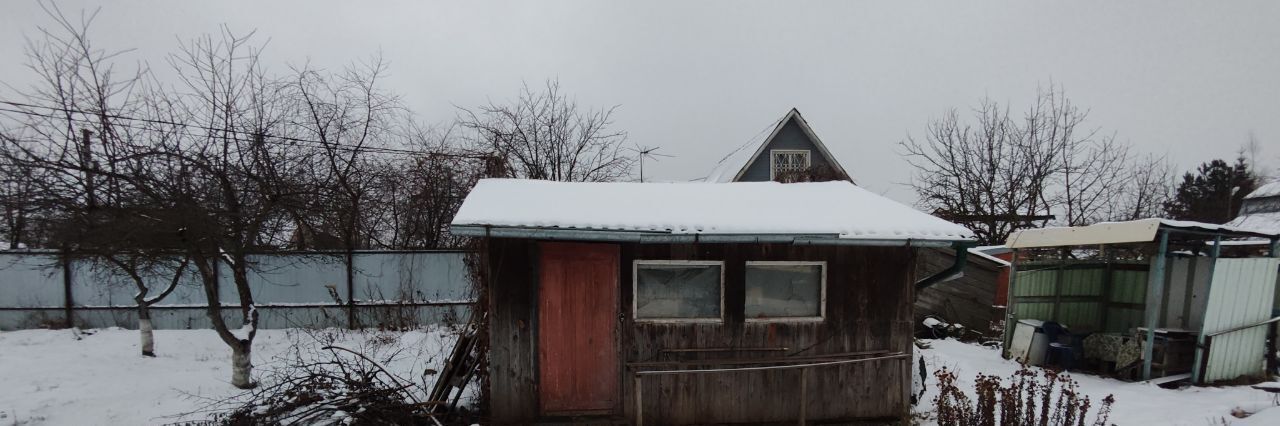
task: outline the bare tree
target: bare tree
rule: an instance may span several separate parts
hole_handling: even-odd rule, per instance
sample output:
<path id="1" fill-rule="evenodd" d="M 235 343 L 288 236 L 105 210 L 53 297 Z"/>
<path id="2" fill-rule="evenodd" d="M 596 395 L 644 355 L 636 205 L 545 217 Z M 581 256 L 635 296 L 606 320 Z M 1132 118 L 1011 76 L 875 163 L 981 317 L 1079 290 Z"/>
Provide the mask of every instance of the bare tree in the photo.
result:
<path id="1" fill-rule="evenodd" d="M 1008 109 L 990 100 L 983 100 L 974 111 L 975 124 L 966 124 L 955 110 L 930 123 L 923 141 L 910 136 L 900 144 L 916 171 L 912 184 L 920 198 L 920 202 L 942 216 L 952 218 L 963 217 L 980 241 L 988 244 L 1002 242 L 1015 230 L 1032 225 L 1027 218 L 1045 213 L 1050 207 L 1046 193 L 1051 178 L 1058 170 L 1062 149 L 1057 137 L 1036 110 L 1028 114 L 1026 130 L 1010 116 Z"/>
<path id="2" fill-rule="evenodd" d="M 181 92 L 162 103 L 177 116 L 168 122 L 177 123 L 171 130 L 176 137 L 158 145 L 159 155 L 169 160 L 151 183 L 178 215 L 169 217 L 168 225 L 179 235 L 179 244 L 200 276 L 206 295 L 208 316 L 219 337 L 232 349 L 232 385 L 243 388 L 252 387 L 252 346 L 260 321 L 249 282 L 249 274 L 256 265 L 249 259 L 252 251 L 284 246 L 296 224 L 303 223 L 308 203 L 318 192 L 309 172 L 315 160 L 315 143 L 296 137 L 290 124 L 290 83 L 269 76 L 259 63 L 260 48 L 250 43 L 252 35 L 238 36 L 225 29 L 219 37 L 206 36 L 183 44 L 180 53 L 171 56 L 170 61 L 183 85 Z M 238 301 L 241 326 L 238 332 L 230 329 L 222 314 L 218 272 L 220 264 L 229 270 Z"/>
<path id="3" fill-rule="evenodd" d="M 1267 183 L 1277 177 L 1277 172 L 1280 168 L 1276 166 L 1278 163 L 1270 163 L 1265 160 L 1265 149 L 1253 130 L 1248 132 L 1246 142 L 1239 148 L 1238 157 L 1244 158 L 1247 163 L 1251 165 L 1250 170 L 1259 183 Z M 1275 159 L 1280 159 L 1278 155 Z"/>
<path id="4" fill-rule="evenodd" d="M 1173 169 L 1164 156 L 1148 155 L 1131 161 L 1124 174 L 1124 184 L 1109 216 L 1110 220 L 1122 221 L 1158 217 L 1162 217 L 1164 206 L 1171 196 L 1172 186 L 1175 176 Z"/>
<path id="5" fill-rule="evenodd" d="M 1014 230 L 1042 225 L 1053 215 L 1059 224 L 1070 226 L 1086 225 L 1102 221 L 1123 219 L 1156 211 L 1167 196 L 1168 175 L 1162 159 L 1150 158 L 1135 160 L 1128 145 L 1085 125 L 1088 112 L 1075 107 L 1060 88 L 1039 91 L 1034 104 L 1018 119 L 1011 118 L 1007 108 L 989 100 L 983 100 L 975 110 L 973 124 L 964 123 L 955 111 L 930 123 L 924 139 L 918 140 L 910 136 L 901 145 L 916 171 L 912 184 L 924 205 L 943 217 L 963 222 L 986 244 L 1002 244 Z"/>
<path id="6" fill-rule="evenodd" d="M 40 220 L 39 215 L 43 212 L 38 208 L 41 204 L 38 200 L 40 196 L 39 189 L 42 178 L 41 170 L 13 160 L 5 156 L 0 156 L 0 207 L 3 211 L 3 237 L 7 247 L 13 249 L 40 245 L 45 241 L 33 241 L 39 239 L 35 234 L 35 222 Z M 0 144 L 12 143 L 11 138 L 0 133 Z"/>
<path id="7" fill-rule="evenodd" d="M 381 245 L 396 248 L 431 249 L 440 248 L 459 248 L 465 245 L 465 239 L 448 234 L 448 225 L 468 192 L 483 173 L 483 160 L 454 145 L 452 129 L 440 131 L 418 128 L 409 136 L 413 147 L 424 154 L 401 159 L 395 162 L 386 163 L 379 173 L 379 212 L 374 218 L 381 221 L 383 231 L 378 234 Z"/>
<path id="8" fill-rule="evenodd" d="M 472 149 L 481 153 L 496 155 L 504 159 L 508 167 L 506 175 L 518 178 L 565 181 L 613 181 L 629 176 L 636 160 L 634 154 L 624 148 L 626 132 L 611 130 L 612 116 L 617 107 L 594 110 L 582 108 L 560 91 L 559 83 L 553 80 L 547 82 L 543 90 L 536 92 L 525 86 L 517 100 L 509 105 L 491 104 L 474 109 L 462 109 L 459 124 L 472 132 Z"/>
<path id="9" fill-rule="evenodd" d="M 152 157 L 147 154 L 145 135 L 125 117 L 140 112 L 144 104 L 140 96 L 145 68 L 117 74 L 113 65 L 120 52 L 106 52 L 95 47 L 88 36 L 95 14 L 83 15 L 77 20 L 65 15 L 54 4 L 42 4 L 54 23 L 53 29 L 40 28 L 41 37 L 29 40 L 27 47 L 27 66 L 39 78 L 38 83 L 17 93 L 25 101 L 9 103 L 12 122 L 17 131 L 0 145 L 0 164 L 4 164 L 6 213 L 13 245 L 20 244 L 32 212 L 38 212 L 47 243 L 63 249 L 65 255 L 98 263 L 129 277 L 135 285 L 142 353 L 154 357 L 154 342 L 149 307 L 171 293 L 185 266 L 177 266 L 172 282 L 154 295 L 142 276 L 161 273 L 166 263 L 185 263 L 171 252 L 173 237 L 156 224 L 156 212 L 164 212 L 164 207 L 146 185 Z"/>
<path id="10" fill-rule="evenodd" d="M 141 352 L 142 356 L 155 357 L 154 327 L 152 322 L 151 307 L 171 294 L 178 286 L 185 274 L 189 261 L 185 258 L 180 258 L 176 267 L 170 262 L 164 262 L 164 256 L 146 252 L 133 252 L 113 250 L 100 252 L 99 258 L 125 273 L 131 284 L 135 287 L 134 300 L 137 311 L 140 336 Z M 166 276 L 170 277 L 164 286 L 158 287 L 156 295 L 151 293 L 153 289 L 147 282 L 148 277 Z"/>
<path id="11" fill-rule="evenodd" d="M 367 248 L 371 243 L 372 231 L 367 208 L 375 194 L 377 181 L 374 171 L 382 160 L 375 157 L 379 150 L 390 145 L 403 121 L 403 109 L 397 97 L 378 89 L 377 84 L 386 70 L 385 63 L 378 57 L 367 63 L 351 66 L 339 73 L 333 74 L 307 68 L 295 70 L 295 81 L 289 90 L 296 98 L 298 122 L 294 123 L 303 137 L 317 142 L 319 153 L 312 175 L 321 185 L 314 214 L 298 225 L 313 235 L 321 235 L 320 229 L 336 230 L 339 247 L 349 252 L 358 248 Z"/>
<path id="12" fill-rule="evenodd" d="M 1068 226 L 1081 226 L 1111 219 L 1116 205 L 1124 195 L 1124 188 L 1131 177 L 1132 171 L 1129 166 L 1129 146 L 1116 142 L 1112 136 L 1095 140 L 1087 139 L 1073 142 L 1064 148 L 1062 169 L 1057 177 L 1059 188 L 1057 203 L 1063 217 L 1061 222 Z"/>

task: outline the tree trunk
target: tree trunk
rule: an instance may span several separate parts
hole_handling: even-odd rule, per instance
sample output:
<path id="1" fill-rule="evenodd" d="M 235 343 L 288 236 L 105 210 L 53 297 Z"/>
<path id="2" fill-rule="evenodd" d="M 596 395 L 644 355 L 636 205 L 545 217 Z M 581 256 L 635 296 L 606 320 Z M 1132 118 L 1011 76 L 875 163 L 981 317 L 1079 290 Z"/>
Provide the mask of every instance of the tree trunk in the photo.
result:
<path id="1" fill-rule="evenodd" d="M 153 328 L 148 309 L 144 306 L 139 309 L 139 329 L 141 341 L 142 355 L 149 357 L 155 357 L 154 348 Z"/>
<path id="2" fill-rule="evenodd" d="M 256 386 L 251 378 L 252 367 L 251 358 L 251 346 L 249 341 L 243 340 L 233 349 L 232 360 L 232 385 L 241 389 L 250 389 Z"/>

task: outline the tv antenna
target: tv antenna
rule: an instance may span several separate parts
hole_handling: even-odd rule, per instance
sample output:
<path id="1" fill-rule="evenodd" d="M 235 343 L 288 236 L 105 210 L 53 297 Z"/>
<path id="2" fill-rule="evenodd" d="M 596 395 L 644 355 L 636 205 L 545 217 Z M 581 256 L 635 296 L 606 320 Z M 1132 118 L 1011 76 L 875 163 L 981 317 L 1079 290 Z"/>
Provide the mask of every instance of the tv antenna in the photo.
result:
<path id="1" fill-rule="evenodd" d="M 644 182 L 644 162 L 646 158 L 653 158 L 656 162 L 658 157 L 670 158 L 674 156 L 658 153 L 657 151 L 661 149 L 661 147 L 653 147 L 636 145 L 638 146 L 630 149 L 638 154 L 639 158 L 639 170 L 640 182 Z"/>

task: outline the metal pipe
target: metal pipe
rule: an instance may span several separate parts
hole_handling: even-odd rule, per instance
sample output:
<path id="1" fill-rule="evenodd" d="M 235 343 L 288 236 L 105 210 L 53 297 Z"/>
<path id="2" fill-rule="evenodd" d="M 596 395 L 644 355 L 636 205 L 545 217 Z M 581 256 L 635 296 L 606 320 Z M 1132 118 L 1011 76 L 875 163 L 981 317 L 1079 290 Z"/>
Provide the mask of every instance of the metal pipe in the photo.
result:
<path id="1" fill-rule="evenodd" d="M 1142 374 L 1144 380 L 1150 380 L 1152 363 L 1155 330 L 1158 322 L 1159 308 L 1158 303 L 1162 298 L 1162 294 L 1169 235 L 1167 231 L 1161 230 L 1158 248 L 1149 277 L 1147 302 L 1145 308 L 1146 326 L 1147 330 L 1143 352 L 1143 359 Z M 1158 306 L 1151 306 L 1154 302 Z"/>
<path id="2" fill-rule="evenodd" d="M 1256 327 L 1273 323 L 1280 321 L 1280 316 L 1274 317 L 1267 320 L 1248 325 L 1236 327 L 1229 329 L 1207 334 L 1207 337 L 1212 338 L 1220 335 L 1248 329 Z"/>
<path id="3" fill-rule="evenodd" d="M 1014 285 L 1016 281 L 1017 273 L 1017 267 L 1019 260 L 1019 249 L 1013 248 L 1011 251 L 1008 282 L 1006 290 L 1006 308 L 1005 323 L 1003 329 L 1002 357 L 1007 359 L 1011 356 L 1009 349 L 1015 325 L 1015 312 L 1016 302 L 1014 294 Z"/>
<path id="4" fill-rule="evenodd" d="M 846 364 L 882 360 L 897 359 L 911 356 L 904 353 L 899 353 L 880 357 L 855 359 L 799 364 L 751 367 L 725 368 L 681 370 L 662 370 L 638 371 L 634 374 L 638 376 L 661 375 L 699 374 L 710 373 L 739 372 L 792 369 Z M 769 362 L 766 359 L 761 362 Z"/>
<path id="5" fill-rule="evenodd" d="M 968 246 L 960 244 L 953 245 L 955 252 L 954 261 L 951 266 L 941 271 L 923 279 L 915 283 L 915 290 L 919 292 L 937 283 L 963 276 L 963 270 L 967 260 L 968 252 Z"/>
<path id="6" fill-rule="evenodd" d="M 1191 384 L 1199 384 L 1202 372 L 1201 366 L 1208 337 L 1204 331 L 1204 326 L 1202 322 L 1199 330 L 1195 347 L 1192 370 Z M 1211 249 L 1211 263 L 1209 269 L 1209 282 L 1206 283 L 1205 296 L 1206 302 L 1211 288 L 1212 288 L 1213 274 L 1216 267 L 1216 263 L 1220 255 L 1221 241 L 1221 237 L 1215 237 L 1213 245 Z M 1188 287 L 1193 287 L 1193 284 Z"/>
<path id="7" fill-rule="evenodd" d="M 735 347 L 722 347 L 720 348 L 694 348 L 672 349 L 661 349 L 660 353 L 678 353 L 701 352 L 718 352 L 741 351 L 787 351 L 791 349 L 787 347 L 751 347 L 747 348 Z"/>

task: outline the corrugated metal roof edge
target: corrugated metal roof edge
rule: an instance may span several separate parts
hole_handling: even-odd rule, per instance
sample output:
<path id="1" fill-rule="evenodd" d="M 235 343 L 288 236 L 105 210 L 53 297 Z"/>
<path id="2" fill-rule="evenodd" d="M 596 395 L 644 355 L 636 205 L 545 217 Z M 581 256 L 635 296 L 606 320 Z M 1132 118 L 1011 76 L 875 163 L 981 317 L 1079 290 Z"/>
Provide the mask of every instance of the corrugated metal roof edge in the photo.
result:
<path id="1" fill-rule="evenodd" d="M 1059 247 L 1104 244 L 1121 244 L 1151 242 L 1156 240 L 1159 232 L 1173 232 L 1211 237 L 1234 238 L 1262 238 L 1272 240 L 1280 239 L 1280 234 L 1274 234 L 1235 228 L 1223 225 L 1197 222 L 1151 218 L 1121 222 L 1104 222 L 1086 226 L 1027 229 L 1014 232 L 1009 238 L 1005 245 L 1011 248 Z M 1024 235 L 1032 237 L 1033 242 L 1022 241 Z M 1036 240 L 1057 240 L 1055 241 L 1034 241 Z"/>
<path id="2" fill-rule="evenodd" d="M 675 234 L 666 232 L 601 230 L 554 228 L 499 227 L 479 225 L 452 225 L 449 231 L 458 236 L 512 238 L 651 243 L 785 243 L 801 245 L 851 245 L 874 246 L 940 247 L 971 246 L 977 242 L 973 239 L 955 238 L 842 238 L 835 234 L 707 234 L 703 233 Z"/>
<path id="3" fill-rule="evenodd" d="M 1008 261 L 1004 260 L 988 254 L 981 249 L 981 247 L 968 248 L 969 253 L 978 257 L 986 260 L 996 264 L 1003 267 L 1007 267 L 1012 264 Z"/>

